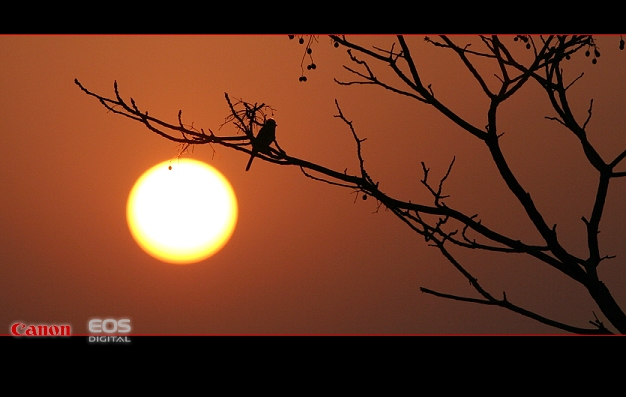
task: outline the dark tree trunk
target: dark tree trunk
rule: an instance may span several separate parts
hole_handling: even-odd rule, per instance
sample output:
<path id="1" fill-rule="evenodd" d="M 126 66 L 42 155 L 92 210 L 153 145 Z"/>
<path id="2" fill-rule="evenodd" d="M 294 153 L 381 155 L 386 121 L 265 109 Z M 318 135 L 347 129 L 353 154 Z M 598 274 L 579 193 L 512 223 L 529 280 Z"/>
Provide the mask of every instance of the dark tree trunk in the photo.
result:
<path id="1" fill-rule="evenodd" d="M 602 312 L 615 328 L 622 334 L 626 334 L 626 315 L 614 299 L 608 289 L 603 282 L 598 280 L 585 283 L 590 294 L 597 304 Z"/>

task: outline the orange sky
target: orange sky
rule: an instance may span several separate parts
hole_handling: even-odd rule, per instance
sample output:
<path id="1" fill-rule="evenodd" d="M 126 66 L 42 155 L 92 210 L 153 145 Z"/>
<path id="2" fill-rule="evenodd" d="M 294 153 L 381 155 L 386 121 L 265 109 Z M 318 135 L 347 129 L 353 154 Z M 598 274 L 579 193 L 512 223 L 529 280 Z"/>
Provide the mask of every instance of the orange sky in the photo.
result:
<path id="1" fill-rule="evenodd" d="M 306 179 L 296 167 L 282 167 L 257 160 L 246 173 L 247 155 L 217 146 L 215 156 L 207 145 L 188 156 L 214 165 L 229 179 L 239 199 L 239 220 L 231 241 L 215 256 L 194 265 L 172 267 L 145 254 L 132 239 L 125 220 L 126 199 L 136 179 L 147 169 L 178 154 L 175 144 L 155 135 L 134 121 L 111 113 L 73 84 L 75 78 L 92 91 L 112 97 L 114 79 L 125 99 L 131 97 L 152 115 L 174 123 L 180 108 L 186 122 L 216 131 L 229 113 L 223 93 L 252 102 L 264 102 L 276 109 L 278 141 L 289 154 L 340 170 L 356 170 L 357 162 L 350 130 L 336 118 L 335 98 L 362 138 L 366 166 L 385 192 L 415 202 L 429 198 L 421 183 L 421 160 L 440 178 L 454 155 L 457 161 L 446 187 L 453 203 L 503 232 L 532 239 L 530 225 L 499 178 L 482 143 L 420 103 L 373 86 L 338 86 L 332 78 L 351 79 L 342 66 L 349 61 L 344 50 L 333 48 L 328 37 L 320 36 L 313 53 L 317 67 L 303 84 L 299 80 L 303 47 L 283 36 L 0 36 L 0 313 L 0 333 L 17 320 L 30 324 L 70 323 L 73 333 L 86 333 L 90 318 L 131 318 L 133 334 L 354 334 L 559 333 L 555 330 L 505 310 L 440 299 L 419 292 L 420 285 L 444 292 L 476 296 L 466 281 L 431 247 L 388 211 L 376 212 L 375 200 L 356 200 L 352 191 Z M 512 167 L 552 224 L 556 223 L 566 246 L 585 256 L 583 215 L 589 216 L 595 185 L 595 173 L 586 163 L 578 142 L 554 122 L 543 119 L 554 114 L 536 84 L 530 83 L 502 108 L 503 147 Z M 545 265 L 514 256 L 488 255 L 472 252 L 460 256 L 486 288 L 526 308 L 573 325 L 586 326 L 596 307 L 583 288 Z M 572 58 L 568 79 L 584 71 L 586 76 L 571 88 L 576 112 L 584 118 L 591 97 L 595 108 L 588 135 L 607 159 L 625 149 L 626 53 L 618 50 L 619 37 L 600 37 L 601 58 L 596 66 L 581 54 Z M 453 54 L 426 44 L 421 35 L 408 38 L 422 76 L 444 102 L 480 127 L 486 123 L 486 98 Z M 600 274 L 618 302 L 626 305 L 624 257 L 626 179 L 612 182 L 602 228 L 601 250 L 618 258 L 601 264 Z M 388 46 L 393 36 L 357 37 L 359 43 Z M 379 76 L 390 76 L 379 66 Z"/>

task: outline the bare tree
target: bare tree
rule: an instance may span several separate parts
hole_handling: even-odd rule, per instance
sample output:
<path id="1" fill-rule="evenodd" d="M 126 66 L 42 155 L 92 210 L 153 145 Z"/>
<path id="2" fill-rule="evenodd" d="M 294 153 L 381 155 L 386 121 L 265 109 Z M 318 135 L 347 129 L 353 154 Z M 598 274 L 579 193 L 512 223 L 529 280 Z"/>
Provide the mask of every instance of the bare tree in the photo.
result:
<path id="1" fill-rule="evenodd" d="M 358 172 L 351 174 L 344 170 L 336 170 L 289 155 L 274 141 L 271 146 L 259 152 L 254 132 L 264 125 L 271 109 L 265 104 L 252 104 L 225 96 L 230 112 L 225 123 L 233 123 L 238 131 L 235 135 L 218 135 L 211 130 L 197 129 L 183 123 L 180 110 L 177 124 L 171 124 L 149 115 L 147 111 L 140 110 L 133 99 L 128 102 L 122 98 L 115 82 L 115 96 L 110 98 L 93 93 L 76 80 L 76 84 L 87 94 L 96 98 L 109 110 L 139 122 L 158 135 L 182 144 L 184 150 L 191 145 L 214 144 L 237 150 L 276 164 L 298 166 L 304 175 L 315 180 L 354 190 L 365 199 L 371 197 L 394 214 L 428 243 L 437 248 L 455 269 L 467 279 L 478 295 L 474 297 L 445 293 L 422 287 L 421 292 L 448 299 L 502 307 L 558 329 L 581 334 L 600 334 L 613 333 L 595 314 L 590 327 L 575 326 L 559 322 L 523 308 L 508 300 L 504 292 L 500 298 L 485 289 L 449 249 L 455 246 L 471 250 L 521 254 L 544 263 L 584 286 L 610 325 L 620 333 L 626 333 L 626 316 L 598 275 L 598 265 L 611 257 L 600 253 L 598 235 L 610 181 L 626 176 L 626 172 L 616 170 L 626 156 L 626 149 L 613 159 L 605 160 L 587 138 L 586 128 L 591 118 L 593 101 L 582 118 L 573 114 L 568 99 L 568 90 L 582 75 L 572 81 L 565 81 L 563 69 L 567 60 L 576 52 L 583 51 L 596 63 L 600 54 L 592 36 L 554 36 L 544 37 L 516 36 L 513 40 L 532 54 L 529 61 L 521 61 L 498 36 L 479 36 L 483 46 L 479 49 L 457 44 L 451 37 L 425 38 L 430 44 L 454 52 L 473 77 L 488 100 L 487 125 L 478 127 L 462 117 L 437 98 L 431 86 L 424 83 L 404 37 L 399 35 L 389 48 L 367 48 L 343 36 L 330 36 L 334 47 L 345 47 L 352 66 L 344 66 L 356 80 L 336 82 L 342 85 L 365 84 L 379 86 L 394 93 L 408 97 L 434 109 L 468 133 L 484 143 L 500 176 L 523 209 L 543 243 L 536 245 L 512 238 L 481 222 L 475 214 L 469 214 L 448 205 L 442 188 L 452 171 L 454 158 L 442 179 L 434 183 L 429 177 L 429 168 L 422 162 L 422 182 L 432 197 L 430 202 L 418 203 L 396 199 L 383 192 L 365 168 L 361 147 L 363 141 L 336 101 L 337 117 L 347 126 L 354 140 L 359 167 Z M 588 256 L 576 256 L 562 245 L 555 225 L 549 225 L 533 199 L 509 166 L 501 148 L 502 129 L 498 125 L 498 112 L 502 104 L 530 82 L 539 83 L 557 115 L 547 117 L 565 128 L 577 138 L 589 164 L 597 173 L 597 188 L 590 216 L 581 218 L 586 226 Z M 385 65 L 401 80 L 400 84 L 392 84 L 380 79 L 370 66 L 374 63 Z M 497 84 L 487 80 L 476 66 L 478 60 L 492 61 L 497 67 Z M 309 56 L 308 71 L 316 68 L 311 55 L 313 41 L 309 38 L 302 63 Z M 305 81 L 304 69 L 299 81 Z M 620 50 L 625 46 L 620 39 Z"/>

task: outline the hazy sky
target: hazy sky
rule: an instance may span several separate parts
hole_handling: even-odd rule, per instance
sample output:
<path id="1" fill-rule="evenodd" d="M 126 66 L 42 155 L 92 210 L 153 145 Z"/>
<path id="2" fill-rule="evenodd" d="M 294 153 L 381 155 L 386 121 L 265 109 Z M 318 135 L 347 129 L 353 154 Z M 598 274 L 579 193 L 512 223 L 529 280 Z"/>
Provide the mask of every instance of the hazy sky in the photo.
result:
<path id="1" fill-rule="evenodd" d="M 124 98 L 133 97 L 141 109 L 172 123 L 181 108 L 185 122 L 216 131 L 229 113 L 223 92 L 249 102 L 263 102 L 274 107 L 278 141 L 286 153 L 339 170 L 356 171 L 355 144 L 348 128 L 336 118 L 335 98 L 364 141 L 363 152 L 368 170 L 384 191 L 400 199 L 425 202 L 429 196 L 421 183 L 421 160 L 431 168 L 432 178 L 440 178 L 454 155 L 457 159 L 446 188 L 451 202 L 510 236 L 539 242 L 510 193 L 506 189 L 481 142 L 417 101 L 371 86 L 340 87 L 332 79 L 352 79 L 342 66 L 350 61 L 344 49 L 335 49 L 324 35 L 314 47 L 315 71 L 307 72 L 308 82 L 298 82 L 304 47 L 284 36 L 180 36 L 0 36 L 0 332 L 5 333 L 17 319 L 28 324 L 69 323 L 73 333 L 86 333 L 90 318 L 131 318 L 133 334 L 366 334 L 555 333 L 559 331 L 502 309 L 446 300 L 420 293 L 421 286 L 449 293 L 476 296 L 466 280 L 434 249 L 387 210 L 377 211 L 375 200 L 356 200 L 353 191 L 309 180 L 295 167 L 283 167 L 257 160 L 246 173 L 247 155 L 220 147 L 199 147 L 188 156 L 214 165 L 230 180 L 239 201 L 239 220 L 230 242 L 218 254 L 197 264 L 177 266 L 159 262 L 141 250 L 130 235 L 125 218 L 126 199 L 136 179 L 151 166 L 176 156 L 178 147 L 131 120 L 111 113 L 73 84 L 75 78 L 92 91 L 112 97 L 115 79 Z M 504 149 L 511 166 L 551 223 L 557 223 L 564 243 L 577 254 L 586 255 L 583 216 L 589 217 L 596 181 L 577 141 L 556 123 L 543 118 L 555 115 L 537 84 L 531 83 L 504 105 L 500 121 Z M 547 266 L 521 257 L 470 252 L 458 255 L 484 286 L 499 298 L 504 290 L 511 302 L 560 321 L 584 327 L 598 310 L 583 288 Z M 596 66 L 580 53 L 572 59 L 565 77 L 571 80 L 583 71 L 586 75 L 571 88 L 575 112 L 584 119 L 590 98 L 594 98 L 594 114 L 588 129 L 590 138 L 607 160 L 626 148 L 625 82 L 626 54 L 618 49 L 619 37 L 598 37 L 602 55 Z M 486 125 L 486 98 L 453 53 L 427 45 L 421 35 L 408 38 L 422 76 L 442 101 L 478 126 Z M 620 304 L 625 305 L 626 180 L 616 180 L 611 186 L 601 230 L 601 250 L 618 258 L 601 263 L 600 274 Z M 358 43 L 388 47 L 394 36 L 359 36 Z M 515 51 L 525 51 L 510 37 L 506 39 Z M 392 77 L 381 65 L 375 69 L 381 77 Z M 477 43 L 475 38 L 456 36 L 455 40 Z"/>

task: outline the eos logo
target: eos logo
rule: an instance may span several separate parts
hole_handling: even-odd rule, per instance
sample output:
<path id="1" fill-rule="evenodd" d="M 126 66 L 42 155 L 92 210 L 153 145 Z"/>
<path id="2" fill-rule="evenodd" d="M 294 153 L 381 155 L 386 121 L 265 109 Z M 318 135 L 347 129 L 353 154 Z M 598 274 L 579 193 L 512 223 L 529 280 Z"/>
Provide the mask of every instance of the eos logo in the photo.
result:
<path id="1" fill-rule="evenodd" d="M 130 319 L 119 319 L 121 320 L 107 319 L 103 320 L 99 319 L 93 319 L 89 321 L 89 331 L 92 333 L 129 333 L 131 330 Z"/>

